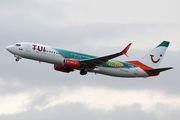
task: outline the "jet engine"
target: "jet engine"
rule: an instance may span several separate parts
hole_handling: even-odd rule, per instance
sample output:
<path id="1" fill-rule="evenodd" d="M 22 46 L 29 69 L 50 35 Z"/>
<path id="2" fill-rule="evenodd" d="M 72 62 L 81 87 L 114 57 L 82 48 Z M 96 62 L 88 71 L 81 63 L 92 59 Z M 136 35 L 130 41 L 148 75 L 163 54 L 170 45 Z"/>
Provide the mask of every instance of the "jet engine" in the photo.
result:
<path id="1" fill-rule="evenodd" d="M 68 73 L 72 71 L 74 71 L 74 70 L 70 68 L 66 68 L 63 66 L 58 65 L 54 65 L 54 70 L 55 70 Z"/>
<path id="2" fill-rule="evenodd" d="M 64 67 L 76 69 L 79 69 L 80 67 L 80 62 L 72 59 L 64 59 L 64 62 L 63 63 Z"/>

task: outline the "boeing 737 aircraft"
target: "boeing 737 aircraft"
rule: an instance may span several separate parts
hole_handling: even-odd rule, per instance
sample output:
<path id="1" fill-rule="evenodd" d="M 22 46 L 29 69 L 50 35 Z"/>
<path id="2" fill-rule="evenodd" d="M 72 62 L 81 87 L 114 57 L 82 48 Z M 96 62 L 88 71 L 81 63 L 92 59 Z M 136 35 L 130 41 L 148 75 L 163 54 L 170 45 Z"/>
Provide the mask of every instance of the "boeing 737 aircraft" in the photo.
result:
<path id="1" fill-rule="evenodd" d="M 45 45 L 33 43 L 29 43 L 25 42 L 17 43 L 14 45 L 7 46 L 6 49 L 10 52 L 16 57 L 16 61 L 19 61 L 19 59 L 23 58 L 54 64 L 54 69 L 58 71 L 65 72 L 67 73 L 72 72 L 75 70 L 80 70 L 80 74 L 85 76 L 88 72 L 92 72 L 107 75 L 119 77 L 144 77 L 155 76 L 159 75 L 160 72 L 170 69 L 172 69 L 172 67 L 160 68 L 158 68 L 161 62 L 169 43 L 168 41 L 164 41 L 144 57 L 142 59 L 134 61 L 129 61 L 123 62 L 115 60 L 112 59 L 122 55 L 126 55 L 127 56 L 126 52 L 127 52 L 131 44 L 131 43 L 122 51 L 117 53 L 101 57 L 94 56 L 80 53 L 61 49 Z"/>

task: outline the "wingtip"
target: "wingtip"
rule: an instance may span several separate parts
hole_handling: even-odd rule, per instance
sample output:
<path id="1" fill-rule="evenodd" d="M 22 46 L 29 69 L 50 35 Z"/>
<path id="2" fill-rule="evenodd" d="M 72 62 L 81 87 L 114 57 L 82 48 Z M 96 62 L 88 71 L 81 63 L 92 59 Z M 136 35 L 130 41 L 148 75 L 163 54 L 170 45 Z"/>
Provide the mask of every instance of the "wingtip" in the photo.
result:
<path id="1" fill-rule="evenodd" d="M 128 57 L 130 57 L 126 54 L 130 47 L 132 43 L 129 43 L 126 48 L 121 52 Z"/>
<path id="2" fill-rule="evenodd" d="M 124 55 L 127 55 L 125 56 L 129 57 L 125 52 Z"/>

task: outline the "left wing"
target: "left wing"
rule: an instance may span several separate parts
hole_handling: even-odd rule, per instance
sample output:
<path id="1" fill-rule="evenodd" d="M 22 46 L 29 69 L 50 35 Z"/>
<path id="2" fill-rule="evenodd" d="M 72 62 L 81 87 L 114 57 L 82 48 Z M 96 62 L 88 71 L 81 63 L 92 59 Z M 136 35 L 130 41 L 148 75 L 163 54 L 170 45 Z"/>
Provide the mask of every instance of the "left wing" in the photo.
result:
<path id="1" fill-rule="evenodd" d="M 116 57 L 120 56 L 124 54 L 128 57 L 126 53 L 131 45 L 133 43 L 130 43 L 124 50 L 118 53 L 113 54 L 101 57 L 91 59 L 83 60 L 78 61 L 81 63 L 81 67 L 93 68 L 94 70 L 95 66 L 96 66 L 100 65 L 104 63 L 109 62 L 107 61 Z"/>

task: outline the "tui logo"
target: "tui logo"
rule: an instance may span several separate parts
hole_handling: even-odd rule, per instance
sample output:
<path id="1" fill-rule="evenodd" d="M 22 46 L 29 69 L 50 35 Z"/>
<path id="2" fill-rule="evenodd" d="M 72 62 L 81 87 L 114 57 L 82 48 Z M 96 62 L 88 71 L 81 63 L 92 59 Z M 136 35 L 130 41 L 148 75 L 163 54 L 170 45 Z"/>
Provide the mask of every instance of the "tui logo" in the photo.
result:
<path id="1" fill-rule="evenodd" d="M 33 50 L 36 50 L 36 48 L 39 52 L 43 51 L 44 53 L 46 51 L 46 47 L 34 45 L 31 46 L 33 46 Z"/>
<path id="2" fill-rule="evenodd" d="M 158 63 L 160 60 L 160 58 L 156 61 L 153 59 L 154 55 L 150 55 L 151 57 L 152 62 L 154 63 Z M 160 54 L 160 57 L 162 57 L 162 54 Z"/>

